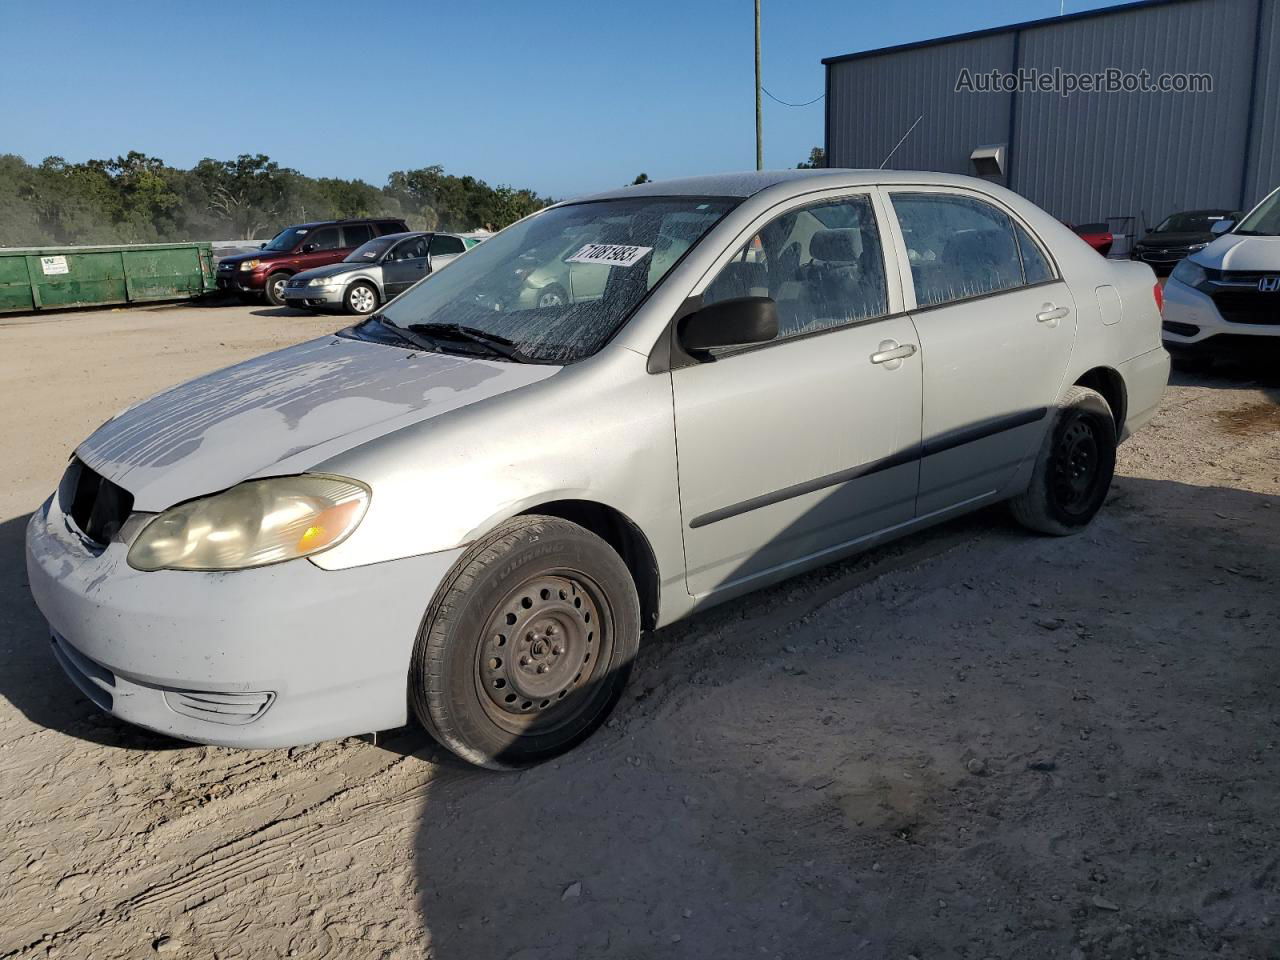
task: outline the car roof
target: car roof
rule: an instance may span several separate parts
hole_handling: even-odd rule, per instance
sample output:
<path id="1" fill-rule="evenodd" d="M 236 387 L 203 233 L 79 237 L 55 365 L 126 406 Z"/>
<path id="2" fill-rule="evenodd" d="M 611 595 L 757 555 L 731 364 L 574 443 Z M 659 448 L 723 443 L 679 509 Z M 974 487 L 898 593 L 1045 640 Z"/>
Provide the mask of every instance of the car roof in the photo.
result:
<path id="1" fill-rule="evenodd" d="M 428 236 L 432 234 L 432 231 L 410 231 L 388 234 L 384 234 L 373 239 L 393 239 L 397 240 L 407 238 L 418 236 Z"/>
<path id="2" fill-rule="evenodd" d="M 371 217 L 349 218 L 301 223 L 283 229 L 298 228 L 305 228 L 309 229 L 324 226 L 360 223 L 403 222 L 401 217 Z"/>
<path id="3" fill-rule="evenodd" d="M 650 182 L 574 198 L 571 202 L 643 196 L 691 196 L 748 198 L 772 187 L 804 181 L 807 189 L 834 187 L 874 185 L 879 183 L 985 187 L 990 184 L 971 177 L 933 172 L 867 169 L 838 169 L 801 169 L 739 172 Z"/>

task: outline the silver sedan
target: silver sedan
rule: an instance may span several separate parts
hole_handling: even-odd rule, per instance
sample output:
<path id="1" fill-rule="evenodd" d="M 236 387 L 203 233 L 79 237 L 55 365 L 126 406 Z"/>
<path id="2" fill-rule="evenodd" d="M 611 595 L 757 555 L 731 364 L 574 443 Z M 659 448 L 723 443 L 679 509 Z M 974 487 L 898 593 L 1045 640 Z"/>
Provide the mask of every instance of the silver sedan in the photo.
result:
<path id="1" fill-rule="evenodd" d="M 462 236 L 444 233 L 411 232 L 380 236 L 355 249 L 341 262 L 300 272 L 286 281 L 283 290 L 284 304 L 296 309 L 340 310 L 357 315 L 369 314 L 435 270 L 442 268 L 466 250 L 467 242 Z"/>
<path id="2" fill-rule="evenodd" d="M 832 170 L 759 173 L 648 184 L 552 207 L 516 223 L 352 328 L 208 375 L 123 411 L 79 445 L 59 488 L 31 519 L 26 536 L 30 587 L 50 626 L 55 656 L 88 698 L 121 718 L 195 742 L 274 747 L 400 726 L 412 715 L 461 758 L 492 768 L 523 766 L 555 755 L 588 737 L 620 697 L 643 632 L 865 548 L 1002 500 L 1031 531 L 1064 536 L 1086 528 L 1107 497 L 1118 444 L 1152 418 L 1168 377 L 1154 276 L 1142 263 L 1106 261 L 1027 199 L 986 182 L 950 175 Z M 531 275 L 562 277 L 560 303 L 526 296 Z"/>

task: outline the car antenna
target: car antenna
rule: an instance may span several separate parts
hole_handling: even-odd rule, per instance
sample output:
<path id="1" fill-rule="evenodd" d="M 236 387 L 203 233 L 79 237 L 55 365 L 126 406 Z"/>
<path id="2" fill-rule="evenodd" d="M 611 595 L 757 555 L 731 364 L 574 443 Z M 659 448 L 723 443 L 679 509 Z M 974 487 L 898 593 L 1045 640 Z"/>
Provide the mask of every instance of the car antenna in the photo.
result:
<path id="1" fill-rule="evenodd" d="M 902 144 L 909 137 L 911 133 L 923 118 L 923 113 L 917 117 L 915 121 L 880 164 L 878 169 L 884 169 L 887 163 Z"/>

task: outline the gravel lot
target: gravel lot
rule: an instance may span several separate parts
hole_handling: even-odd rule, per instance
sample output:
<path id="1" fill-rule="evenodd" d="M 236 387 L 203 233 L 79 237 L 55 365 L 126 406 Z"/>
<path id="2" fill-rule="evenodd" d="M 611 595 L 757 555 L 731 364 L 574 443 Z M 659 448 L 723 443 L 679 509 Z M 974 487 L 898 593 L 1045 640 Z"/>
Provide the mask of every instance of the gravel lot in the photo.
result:
<path id="1" fill-rule="evenodd" d="M 562 761 L 513 776 L 474 772 L 448 759 L 415 729 L 286 751 L 248 752 L 186 745 L 124 726 L 98 713 L 59 672 L 26 587 L 21 545 L 26 517 L 53 488 L 72 446 L 119 408 L 176 381 L 343 325 L 343 320 L 237 306 L 106 311 L 0 322 L 0 442 L 6 468 L 0 511 L 0 957 L 367 957 L 526 960 L 581 957 L 985 958 L 1280 957 L 1280 600 L 1280 375 L 1243 367 L 1175 381 L 1154 424 L 1124 447 L 1110 503 L 1090 531 L 1069 541 L 1029 537 L 993 509 L 734 603 L 648 637 L 629 692 L 610 726 Z"/>

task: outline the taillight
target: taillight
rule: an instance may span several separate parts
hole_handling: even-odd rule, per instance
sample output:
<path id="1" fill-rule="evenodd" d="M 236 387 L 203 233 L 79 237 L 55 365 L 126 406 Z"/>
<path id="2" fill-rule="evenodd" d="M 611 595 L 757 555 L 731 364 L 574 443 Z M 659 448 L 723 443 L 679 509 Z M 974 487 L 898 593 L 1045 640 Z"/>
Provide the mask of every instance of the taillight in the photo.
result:
<path id="1" fill-rule="evenodd" d="M 1164 301 L 1163 292 L 1163 285 L 1158 281 L 1154 285 L 1153 292 L 1154 299 L 1157 307 L 1157 311 L 1162 314 Z"/>

